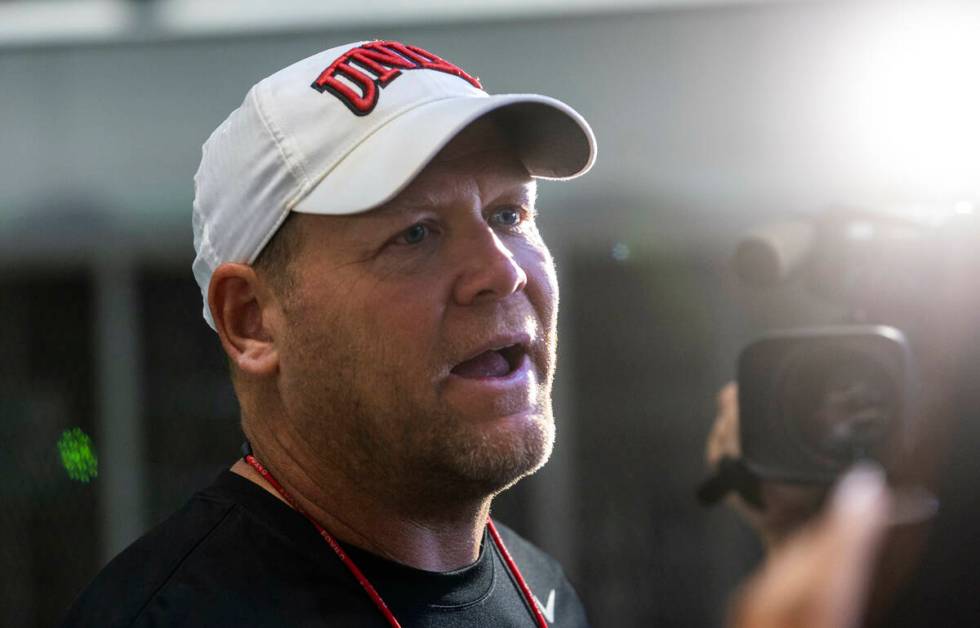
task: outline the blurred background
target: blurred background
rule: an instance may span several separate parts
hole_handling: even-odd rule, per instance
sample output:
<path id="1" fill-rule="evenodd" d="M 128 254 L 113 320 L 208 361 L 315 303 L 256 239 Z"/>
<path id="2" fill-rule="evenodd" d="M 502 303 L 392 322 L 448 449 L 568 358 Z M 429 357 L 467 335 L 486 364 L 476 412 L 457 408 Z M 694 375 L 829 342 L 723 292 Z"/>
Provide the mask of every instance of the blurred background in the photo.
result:
<path id="1" fill-rule="evenodd" d="M 203 142 L 258 79 L 324 48 L 364 38 L 398 39 L 424 47 L 480 77 L 489 92 L 541 92 L 569 102 L 591 122 L 599 141 L 599 159 L 591 174 L 568 184 L 543 184 L 539 201 L 543 232 L 558 260 L 562 297 L 558 391 L 559 446 L 547 468 L 498 499 L 494 514 L 561 560 L 597 626 L 720 626 L 729 594 L 760 557 L 759 541 L 730 511 L 701 509 L 692 495 L 704 473 L 703 444 L 713 420 L 715 392 L 733 376 L 738 349 L 769 329 L 832 322 L 840 312 L 792 285 L 763 291 L 739 284 L 729 263 L 741 235 L 758 224 L 813 215 L 838 205 L 875 209 L 924 204 L 970 213 L 980 200 L 980 8 L 976 2 L 570 0 L 289 2 L 160 0 L 7 0 L 0 2 L 0 488 L 0 624 L 9 628 L 52 626 L 106 560 L 165 517 L 239 456 L 238 410 L 218 342 L 201 317 L 200 297 L 190 270 L 192 181 Z"/>

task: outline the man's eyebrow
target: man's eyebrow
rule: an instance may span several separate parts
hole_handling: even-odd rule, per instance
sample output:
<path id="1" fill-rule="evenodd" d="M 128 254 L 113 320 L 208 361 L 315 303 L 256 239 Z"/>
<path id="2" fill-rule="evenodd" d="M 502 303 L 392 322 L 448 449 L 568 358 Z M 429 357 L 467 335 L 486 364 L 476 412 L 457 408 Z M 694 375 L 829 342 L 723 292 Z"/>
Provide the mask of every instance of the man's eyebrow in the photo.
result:
<path id="1" fill-rule="evenodd" d="M 538 190 L 537 181 L 533 179 L 529 179 L 523 183 L 499 194 L 496 198 L 505 202 L 517 203 L 530 208 L 534 208 L 537 198 L 537 192 Z"/>
<path id="2" fill-rule="evenodd" d="M 425 190 L 411 190 L 400 195 L 384 204 L 369 211 L 364 215 L 381 220 L 391 219 L 409 213 L 441 206 L 446 202 L 446 198 L 440 195 L 439 191 Z M 500 193 L 495 199 L 503 199 L 509 202 L 515 202 L 530 208 L 534 207 L 537 196 L 537 183 L 532 179 L 526 183 Z"/>
<path id="3" fill-rule="evenodd" d="M 388 220 L 395 219 L 405 214 L 416 211 L 420 208 L 433 205 L 413 194 L 412 196 L 399 195 L 396 199 L 392 199 L 361 214 L 361 216 L 367 219 L 364 222 Z"/>
<path id="4" fill-rule="evenodd" d="M 382 205 L 371 210 L 367 214 L 368 216 L 373 217 L 384 218 L 394 216 L 405 213 L 410 208 L 404 203 L 390 201 Z"/>

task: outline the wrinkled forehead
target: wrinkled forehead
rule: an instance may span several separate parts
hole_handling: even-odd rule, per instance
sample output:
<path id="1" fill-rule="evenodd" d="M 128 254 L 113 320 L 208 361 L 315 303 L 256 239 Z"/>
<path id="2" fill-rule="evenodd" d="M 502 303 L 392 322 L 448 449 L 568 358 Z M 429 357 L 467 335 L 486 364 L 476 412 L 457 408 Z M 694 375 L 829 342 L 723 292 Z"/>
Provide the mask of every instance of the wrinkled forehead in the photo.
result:
<path id="1" fill-rule="evenodd" d="M 434 159 L 395 197 L 383 204 L 362 212 L 337 216 L 293 213 L 290 220 L 301 222 L 305 242 L 310 234 L 313 242 L 330 242 L 332 246 L 341 248 L 367 246 L 381 238 L 391 236 L 393 230 L 406 228 L 412 223 L 434 216 L 448 220 L 457 214 L 483 211 L 502 205 L 525 208 L 533 213 L 537 195 L 537 181 L 528 174 L 517 153 L 509 144 L 498 142 L 500 138 L 480 132 L 472 135 L 438 159 Z"/>

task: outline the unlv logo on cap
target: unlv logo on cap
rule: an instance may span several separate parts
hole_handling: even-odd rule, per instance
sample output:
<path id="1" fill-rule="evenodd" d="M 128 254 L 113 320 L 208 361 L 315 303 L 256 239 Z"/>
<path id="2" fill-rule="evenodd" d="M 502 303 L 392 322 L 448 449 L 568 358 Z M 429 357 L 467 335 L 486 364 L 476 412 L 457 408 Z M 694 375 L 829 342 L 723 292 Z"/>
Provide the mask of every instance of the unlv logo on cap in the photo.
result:
<path id="1" fill-rule="evenodd" d="M 478 89 L 482 89 L 480 82 L 455 65 L 421 48 L 392 41 L 375 41 L 350 50 L 343 54 L 321 73 L 311 86 L 321 93 L 327 91 L 339 98 L 354 114 L 361 116 L 369 114 L 377 104 L 380 89 L 385 87 L 402 74 L 401 70 L 414 70 L 423 69 L 439 71 L 462 78 Z M 360 93 L 351 87 L 352 83 L 360 88 Z M 348 80 L 340 80 L 341 76 Z"/>

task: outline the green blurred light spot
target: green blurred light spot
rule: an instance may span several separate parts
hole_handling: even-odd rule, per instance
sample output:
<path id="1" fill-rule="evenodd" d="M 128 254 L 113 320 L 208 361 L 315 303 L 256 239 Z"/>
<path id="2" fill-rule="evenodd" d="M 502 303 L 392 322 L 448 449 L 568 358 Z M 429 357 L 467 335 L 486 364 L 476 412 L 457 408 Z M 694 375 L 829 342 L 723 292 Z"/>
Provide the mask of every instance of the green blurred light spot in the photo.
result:
<path id="1" fill-rule="evenodd" d="M 98 460 L 94 451 L 92 439 L 79 428 L 75 427 L 64 431 L 57 444 L 58 449 L 62 463 L 71 479 L 87 483 L 98 475 Z"/>

